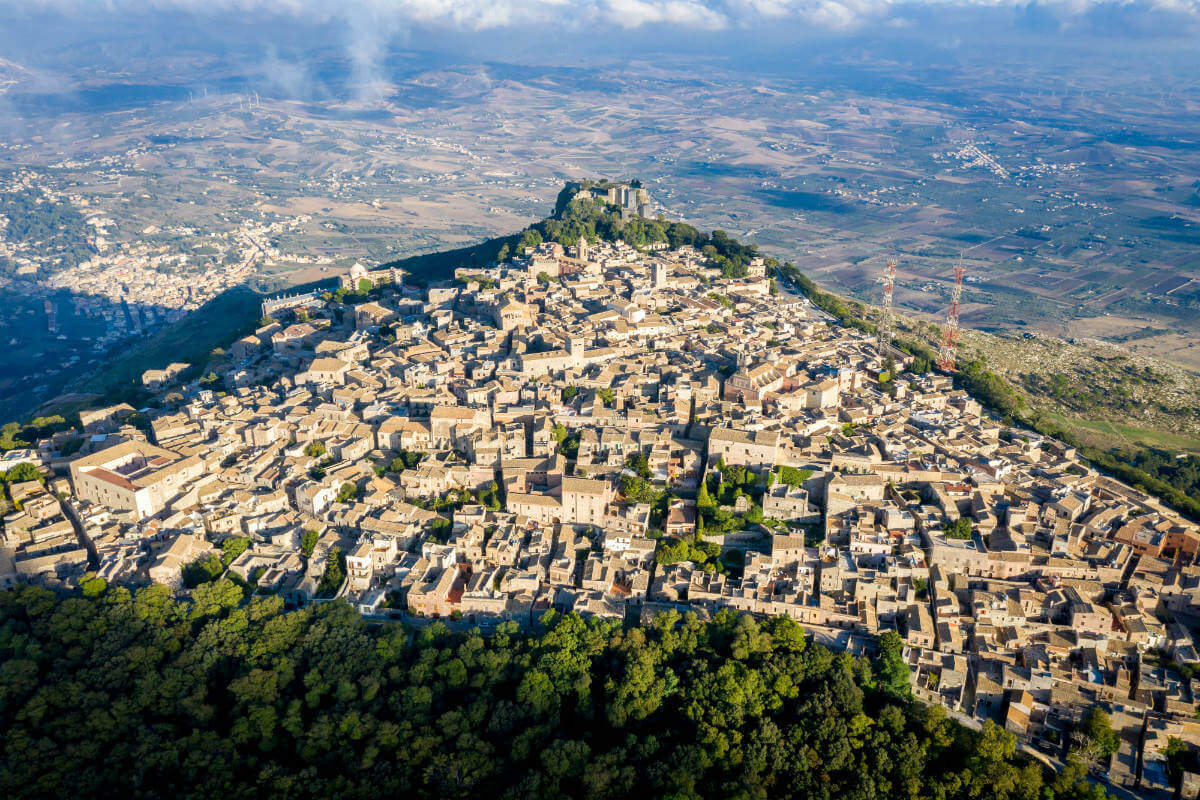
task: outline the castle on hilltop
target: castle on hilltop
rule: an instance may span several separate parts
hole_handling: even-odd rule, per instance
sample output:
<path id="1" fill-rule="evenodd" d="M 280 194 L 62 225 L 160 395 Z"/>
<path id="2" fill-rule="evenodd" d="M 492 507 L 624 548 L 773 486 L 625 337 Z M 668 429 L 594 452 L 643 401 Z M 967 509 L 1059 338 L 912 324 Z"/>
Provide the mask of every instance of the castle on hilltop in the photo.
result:
<path id="1" fill-rule="evenodd" d="M 648 218 L 652 216 L 653 209 L 649 192 L 636 181 L 615 183 L 605 181 L 595 184 L 585 183 L 580 185 L 576 196 L 583 195 L 591 199 L 599 200 L 620 207 L 623 215 L 636 214 Z"/>

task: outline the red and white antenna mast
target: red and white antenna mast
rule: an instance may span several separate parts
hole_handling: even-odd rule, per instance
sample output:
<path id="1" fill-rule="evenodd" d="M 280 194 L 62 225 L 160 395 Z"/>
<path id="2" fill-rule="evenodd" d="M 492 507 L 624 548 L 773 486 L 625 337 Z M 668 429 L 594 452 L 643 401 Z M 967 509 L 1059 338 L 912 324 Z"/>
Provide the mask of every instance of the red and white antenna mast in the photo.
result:
<path id="1" fill-rule="evenodd" d="M 959 308 L 962 290 L 962 282 L 966 271 L 960 254 L 960 260 L 955 269 L 955 279 L 948 314 L 947 325 L 944 332 L 938 360 L 938 368 L 946 372 L 952 372 L 955 366 L 959 329 Z"/>
<path id="2" fill-rule="evenodd" d="M 892 340 L 892 308 L 895 278 L 897 263 L 894 259 L 889 259 L 886 265 L 884 275 L 884 288 L 882 314 L 878 332 L 879 356 L 882 361 Z"/>

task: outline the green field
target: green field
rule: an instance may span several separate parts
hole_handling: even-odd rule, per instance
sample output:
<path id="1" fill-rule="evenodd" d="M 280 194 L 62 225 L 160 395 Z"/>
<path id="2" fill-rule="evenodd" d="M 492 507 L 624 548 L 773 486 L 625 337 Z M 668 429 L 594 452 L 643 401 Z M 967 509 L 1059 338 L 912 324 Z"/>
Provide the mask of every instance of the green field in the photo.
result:
<path id="1" fill-rule="evenodd" d="M 1138 446 L 1150 447 L 1179 452 L 1200 453 L 1200 437 L 1149 428 L 1145 428 L 1102 420 L 1083 420 L 1048 411 L 1041 415 L 1054 424 L 1076 435 L 1081 441 L 1106 450 L 1115 448 L 1127 451 Z"/>

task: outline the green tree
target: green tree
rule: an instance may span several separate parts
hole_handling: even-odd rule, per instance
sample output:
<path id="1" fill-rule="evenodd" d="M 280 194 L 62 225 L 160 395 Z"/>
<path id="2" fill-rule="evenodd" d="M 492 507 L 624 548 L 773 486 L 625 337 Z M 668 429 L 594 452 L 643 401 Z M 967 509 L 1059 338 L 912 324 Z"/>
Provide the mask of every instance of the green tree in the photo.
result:
<path id="1" fill-rule="evenodd" d="M 400 450 L 387 467 L 387 471 L 399 473 L 406 469 L 412 469 L 419 465 L 425 454 L 421 452 L 417 451 Z"/>
<path id="2" fill-rule="evenodd" d="M 944 529 L 945 535 L 950 538 L 962 540 L 966 540 L 971 538 L 972 530 L 970 519 L 965 517 L 959 517 L 946 525 Z"/>
<path id="3" fill-rule="evenodd" d="M 814 473 L 811 469 L 799 469 L 785 465 L 778 468 L 779 480 L 783 483 L 791 487 L 796 488 L 802 486 L 805 482 L 811 478 Z"/>
<path id="4" fill-rule="evenodd" d="M 1177 800 L 1181 795 L 1184 774 L 1195 759 L 1188 745 L 1184 740 L 1177 737 L 1169 737 L 1167 746 L 1160 751 L 1165 758 L 1168 776 L 1174 789 L 1174 795 Z"/>
<path id="5" fill-rule="evenodd" d="M 556 423 L 552 429 L 552 437 L 556 444 L 561 446 L 568 436 L 568 432 L 565 426 Z"/>
<path id="6" fill-rule="evenodd" d="M 780 651 L 796 653 L 804 650 L 807 644 L 804 629 L 793 619 L 782 616 L 771 617 L 766 625 L 767 631 L 770 635 L 775 649 Z"/>
<path id="7" fill-rule="evenodd" d="M 452 531 L 452 521 L 444 517 L 439 517 L 431 522 L 430 531 L 430 538 L 437 543 L 444 544 L 447 542 Z"/>
<path id="8" fill-rule="evenodd" d="M 644 480 L 650 480 L 652 476 L 652 472 L 649 466 L 648 459 L 644 452 L 639 450 L 629 456 L 626 462 L 626 467 L 634 471 L 637 476 Z"/>
<path id="9" fill-rule="evenodd" d="M 537 229 L 527 229 L 521 236 L 516 249 L 519 253 L 534 248 L 543 243 L 542 235 Z"/>
<path id="10" fill-rule="evenodd" d="M 623 474 L 618 483 L 619 492 L 631 503 L 655 503 L 662 493 L 650 482 L 635 476 Z"/>
<path id="11" fill-rule="evenodd" d="M 782 617 L 760 622 L 725 608 L 706 623 L 693 614 L 663 613 L 641 625 L 550 612 L 529 632 L 508 621 L 489 632 L 437 622 L 417 629 L 375 620 L 368 626 L 349 604 L 334 600 L 285 613 L 282 597 L 246 597 L 239 585 L 223 579 L 201 585 L 180 601 L 164 586 L 60 597 L 38 587 L 21 584 L 0 594 L 0 698 L 0 793 L 12 798 L 134 796 L 168 794 L 184 797 L 312 795 L 366 797 L 556 797 L 799 798 L 822 797 L 969 800 L 1103 800 L 1077 759 L 1046 784 L 1041 765 L 1016 752 L 1016 738 L 990 722 L 978 734 L 951 721 L 943 709 L 898 701 L 876 682 L 867 661 L 806 642 L 799 625 Z"/>
<path id="12" fill-rule="evenodd" d="M 35 466 L 28 462 L 23 462 L 14 466 L 5 472 L 0 472 L 0 477 L 5 485 L 33 481 L 38 481 L 44 484 L 46 480 L 45 475 Z"/>
<path id="13" fill-rule="evenodd" d="M 15 422 L 11 422 L 5 424 L 0 430 L 0 451 L 6 451 L 29 446 L 30 442 L 17 438 L 21 430 L 21 426 Z"/>
<path id="14" fill-rule="evenodd" d="M 480 503 L 490 510 L 498 510 L 501 508 L 500 495 L 500 488 L 498 482 L 493 479 L 484 489 L 480 490 L 478 498 Z"/>
<path id="15" fill-rule="evenodd" d="M 221 578 L 215 581 L 203 583 L 195 587 L 191 595 L 192 603 L 189 616 L 193 620 L 220 615 L 235 608 L 243 599 L 244 593 L 240 586 L 225 578 Z"/>
<path id="16" fill-rule="evenodd" d="M 213 553 L 209 553 L 182 567 L 182 577 L 185 588 L 193 589 L 207 583 L 214 581 L 224 573 L 225 567 L 219 556 Z"/>
<path id="17" fill-rule="evenodd" d="M 251 539 L 244 537 L 231 537 L 221 541 L 221 548 L 222 552 L 221 559 L 222 565 L 226 567 L 235 560 L 250 547 Z"/>
<path id="18" fill-rule="evenodd" d="M 312 556 L 320 535 L 318 531 L 310 529 L 306 529 L 303 533 L 300 548 L 303 555 L 307 558 Z"/>
<path id="19" fill-rule="evenodd" d="M 98 597 L 103 594 L 107 587 L 107 582 L 102 578 L 97 577 L 94 573 L 88 572 L 80 579 L 79 586 L 84 597 L 93 598 Z"/>
<path id="20" fill-rule="evenodd" d="M 334 596 L 344 583 L 346 576 L 346 565 L 345 556 L 339 546 L 331 547 L 326 559 L 326 567 L 317 586 L 317 597 L 326 598 Z"/>
<path id="21" fill-rule="evenodd" d="M 1089 764 L 1097 765 L 1106 764 L 1119 749 L 1120 741 L 1119 736 L 1112 726 L 1110 718 L 1099 706 L 1092 706 L 1084 713 L 1079 726 L 1072 734 L 1071 752 Z"/>
<path id="22" fill-rule="evenodd" d="M 903 655 L 904 641 L 897 632 L 890 630 L 880 636 L 879 643 L 880 652 L 875 662 L 875 671 L 880 687 L 896 696 L 907 696 L 910 691 L 910 671 Z"/>

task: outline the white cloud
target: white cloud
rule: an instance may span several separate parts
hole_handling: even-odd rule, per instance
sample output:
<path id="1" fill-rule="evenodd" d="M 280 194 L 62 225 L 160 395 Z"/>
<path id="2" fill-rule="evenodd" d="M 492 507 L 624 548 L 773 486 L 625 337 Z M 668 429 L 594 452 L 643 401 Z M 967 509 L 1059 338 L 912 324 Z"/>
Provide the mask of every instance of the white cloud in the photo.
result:
<path id="1" fill-rule="evenodd" d="M 276 50 L 270 36 L 271 26 L 319 27 L 328 44 L 342 48 L 351 69 L 349 88 L 364 100 L 380 99 L 387 92 L 390 75 L 386 57 L 397 43 L 418 49 L 440 37 L 468 50 L 477 45 L 482 31 L 488 48 L 503 47 L 509 39 L 528 53 L 545 30 L 548 47 L 563 47 L 563 32 L 587 44 L 604 43 L 629 32 L 639 32 L 638 47 L 661 40 L 665 50 L 697 39 L 701 48 L 715 43 L 701 35 L 717 31 L 731 31 L 716 46 L 753 49 L 760 36 L 776 45 L 789 37 L 826 33 L 922 31 L 939 28 L 933 46 L 944 48 L 961 34 L 969 38 L 1006 26 L 1010 32 L 1042 31 L 1134 37 L 1149 36 L 1185 37 L 1200 35 L 1200 0 L 0 0 L 0 34 L 8 18 L 59 26 L 59 20 L 44 21 L 40 15 L 58 16 L 82 30 L 102 21 L 106 30 L 153 31 L 156 14 L 178 25 L 168 14 L 191 14 L 208 29 L 240 26 L 267 33 L 263 41 L 265 55 L 245 68 L 265 81 L 263 88 L 294 98 L 316 98 L 332 91 L 283 35 Z"/>
<path id="2" fill-rule="evenodd" d="M 0 14 L 48 11 L 71 15 L 142 13 L 149 11 L 182 11 L 211 16 L 254 13 L 293 16 L 314 22 L 339 21 L 372 25 L 382 34 L 411 26 L 441 27 L 466 31 L 478 31 L 534 24 L 548 24 L 575 29 L 602 26 L 629 29 L 658 26 L 697 30 L 763 26 L 789 19 L 828 29 L 842 30 L 903 16 L 906 9 L 1007 8 L 1018 11 L 1031 5 L 1067 20 L 1097 12 L 1161 12 L 1200 20 L 1200 0 L 1043 0 L 1039 3 L 1028 0 L 99 0 L 0 0 Z"/>

